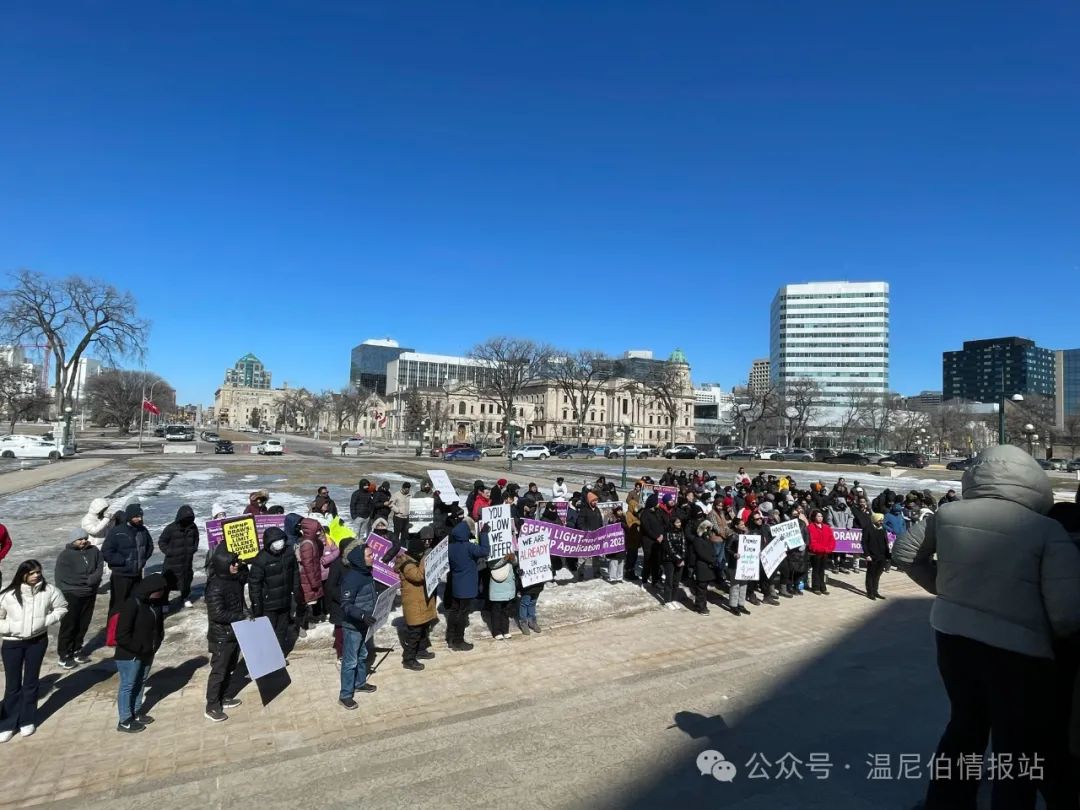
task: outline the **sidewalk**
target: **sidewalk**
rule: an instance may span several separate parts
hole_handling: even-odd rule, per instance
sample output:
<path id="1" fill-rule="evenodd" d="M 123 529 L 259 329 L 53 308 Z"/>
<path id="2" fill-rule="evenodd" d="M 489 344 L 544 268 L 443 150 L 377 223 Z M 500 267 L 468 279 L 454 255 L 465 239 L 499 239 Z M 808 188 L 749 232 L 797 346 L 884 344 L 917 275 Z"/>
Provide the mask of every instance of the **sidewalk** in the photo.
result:
<path id="1" fill-rule="evenodd" d="M 53 462 L 40 466 L 23 470 L 12 470 L 0 475 L 0 495 L 11 494 L 103 467 L 111 462 L 110 458 L 77 458 Z"/>
<path id="2" fill-rule="evenodd" d="M 603 758 L 621 744 L 648 759 L 648 745 L 616 731 L 600 733 L 574 721 L 575 712 L 608 704 L 608 720 L 620 721 L 621 707 L 640 707 L 625 716 L 628 725 L 653 714 L 642 734 L 670 733 L 672 712 L 665 696 L 697 703 L 682 685 L 692 678 L 715 684 L 710 696 L 746 700 L 765 685 L 760 674 L 785 658 L 798 662 L 819 655 L 844 636 L 863 638 L 859 628 L 868 621 L 884 622 L 890 629 L 873 640 L 883 647 L 910 633 L 927 636 L 925 618 L 912 627 L 911 608 L 924 615 L 929 600 L 903 576 L 890 573 L 883 584 L 888 602 L 872 602 L 850 589 L 858 580 L 840 577 L 831 597 L 804 596 L 738 619 L 713 606 L 712 616 L 655 608 L 624 617 L 587 622 L 505 642 L 489 641 L 474 612 L 469 635 L 477 645 L 471 653 L 449 653 L 442 642 L 442 625 L 432 634 L 437 656 L 422 674 L 403 671 L 396 648 L 371 678 L 380 691 L 357 697 L 361 709 L 350 713 L 336 705 L 338 672 L 331 649 L 297 651 L 286 669 L 292 683 L 264 708 L 255 685 L 248 684 L 239 695 L 244 702 L 224 724 L 213 724 L 202 717 L 207 660 L 201 656 L 174 666 L 155 666 L 147 706 L 158 722 L 137 736 L 116 733 L 116 676 L 110 660 L 58 677 L 51 650 L 42 677 L 51 687 L 41 698 L 42 725 L 31 739 L 16 737 L 3 747 L 7 788 L 0 796 L 3 806 L 28 806 L 57 802 L 83 807 L 99 800 L 115 807 L 195 801 L 227 804 L 226 797 L 250 807 L 256 794 L 261 808 L 298 802 L 311 807 L 311 786 L 292 792 L 285 788 L 315 778 L 328 793 L 329 804 L 394 805 L 410 800 L 401 790 L 405 777 L 384 766 L 395 759 L 408 770 L 410 749 L 418 773 L 433 766 L 422 754 L 455 745 L 470 766 L 487 756 L 504 762 L 500 748 L 523 720 L 497 719 L 501 714 L 523 712 L 538 729 L 532 742 L 540 771 L 546 756 L 561 759 L 567 745 L 581 747 L 584 738 Z M 355 766 L 366 787 L 351 793 L 346 783 L 321 778 Z M 539 805 L 578 806 L 575 795 Z M 381 760 L 379 766 L 352 750 L 360 748 Z M 468 731 L 451 734 L 452 724 L 465 720 Z M 593 766 L 570 762 L 570 772 L 588 770 Z M 593 791 L 609 783 L 593 781 Z M 538 613 L 544 622 L 543 596 Z M 649 698 L 653 685 L 662 692 Z"/>

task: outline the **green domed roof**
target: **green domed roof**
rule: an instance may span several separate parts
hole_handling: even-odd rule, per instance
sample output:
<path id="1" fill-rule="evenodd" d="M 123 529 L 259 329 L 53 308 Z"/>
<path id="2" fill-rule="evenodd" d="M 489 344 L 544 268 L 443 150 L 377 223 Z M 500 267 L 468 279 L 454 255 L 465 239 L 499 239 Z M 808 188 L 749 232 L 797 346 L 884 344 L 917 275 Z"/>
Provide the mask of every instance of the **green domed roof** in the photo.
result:
<path id="1" fill-rule="evenodd" d="M 689 365 L 687 359 L 681 348 L 676 348 L 671 354 L 669 358 L 670 362 L 686 364 Z"/>

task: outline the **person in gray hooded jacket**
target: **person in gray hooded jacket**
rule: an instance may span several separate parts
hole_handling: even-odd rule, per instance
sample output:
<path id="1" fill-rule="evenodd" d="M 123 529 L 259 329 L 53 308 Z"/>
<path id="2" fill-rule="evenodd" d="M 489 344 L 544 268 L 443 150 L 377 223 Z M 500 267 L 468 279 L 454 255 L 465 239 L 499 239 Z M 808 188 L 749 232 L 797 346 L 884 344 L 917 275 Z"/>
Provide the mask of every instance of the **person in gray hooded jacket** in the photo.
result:
<path id="1" fill-rule="evenodd" d="M 963 476 L 963 501 L 948 503 L 902 536 L 893 548 L 893 558 L 921 587 L 936 595 L 929 618 L 936 633 L 938 667 L 951 705 L 951 717 L 937 749 L 938 760 L 950 760 L 953 778 L 932 779 L 927 793 L 926 808 L 975 808 L 979 779 L 961 779 L 960 759 L 981 755 L 992 738 L 995 757 L 1018 763 L 1023 757 L 1044 767 L 1041 781 L 1030 773 L 993 781 L 991 808 L 1034 808 L 1037 789 L 1051 807 L 1075 806 L 1076 796 L 1069 797 L 1066 753 L 1052 742 L 1054 678 L 1053 641 L 1080 632 L 1080 552 L 1058 522 L 1045 516 L 1055 501 L 1049 479 L 1032 457 L 1017 447 L 1006 445 L 985 449 Z"/>

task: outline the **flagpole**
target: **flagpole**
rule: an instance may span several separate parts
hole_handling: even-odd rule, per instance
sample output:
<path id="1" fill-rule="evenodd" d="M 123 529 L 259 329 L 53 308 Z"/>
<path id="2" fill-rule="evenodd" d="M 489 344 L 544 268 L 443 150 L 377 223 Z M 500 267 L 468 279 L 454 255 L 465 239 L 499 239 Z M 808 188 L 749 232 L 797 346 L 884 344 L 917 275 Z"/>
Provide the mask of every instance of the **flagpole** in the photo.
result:
<path id="1" fill-rule="evenodd" d="M 145 405 L 147 404 L 145 378 L 142 385 L 142 401 L 140 404 L 140 421 L 139 432 L 138 449 L 141 450 L 143 446 L 143 437 L 144 415 L 146 411 Z M 151 385 L 150 391 L 151 405 L 152 401 L 153 390 L 159 380 L 155 380 Z"/>

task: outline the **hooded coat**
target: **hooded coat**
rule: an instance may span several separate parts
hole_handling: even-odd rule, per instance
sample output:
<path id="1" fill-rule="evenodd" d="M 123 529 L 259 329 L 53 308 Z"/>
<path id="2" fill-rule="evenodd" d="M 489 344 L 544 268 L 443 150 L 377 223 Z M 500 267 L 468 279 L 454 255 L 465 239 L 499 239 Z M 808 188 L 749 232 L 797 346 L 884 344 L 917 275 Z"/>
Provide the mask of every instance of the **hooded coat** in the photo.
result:
<path id="1" fill-rule="evenodd" d="M 372 515 L 372 496 L 369 490 L 369 482 L 367 478 L 359 480 L 358 489 L 353 492 L 350 499 L 350 517 L 352 520 L 363 519 L 369 519 Z"/>
<path id="2" fill-rule="evenodd" d="M 919 585 L 936 596 L 929 619 L 938 632 L 962 636 L 999 648 L 1039 658 L 1053 658 L 1052 641 L 1080 631 L 1080 551 L 1059 523 L 1045 515 L 1055 502 L 1049 478 L 1029 454 L 1014 446 L 1004 445 L 985 449 L 963 475 L 963 500 L 949 503 L 904 534 L 894 546 L 893 557 Z"/>
<path id="3" fill-rule="evenodd" d="M 109 502 L 101 498 L 95 498 L 90 503 L 87 514 L 83 516 L 80 525 L 83 530 L 87 532 L 87 536 L 95 547 L 101 547 L 112 523 L 111 517 L 108 513 L 109 507 Z"/>
<path id="4" fill-rule="evenodd" d="M 885 516 L 885 526 L 886 530 L 898 538 L 907 530 L 907 523 L 904 516 L 903 504 L 899 502 L 895 502 Z"/>
<path id="5" fill-rule="evenodd" d="M 390 502 L 392 497 L 389 488 L 389 484 L 385 482 L 375 492 L 372 497 L 372 517 L 376 519 L 380 517 L 389 521 L 390 515 Z"/>
<path id="6" fill-rule="evenodd" d="M 239 574 L 233 574 L 230 570 L 231 563 L 239 559 L 236 554 L 214 554 L 211 559 L 213 574 L 207 584 L 204 598 L 208 620 L 207 638 L 210 643 L 235 641 L 232 622 L 239 621 L 245 617 L 246 610 L 243 583 Z"/>
<path id="7" fill-rule="evenodd" d="M 95 594 L 103 576 L 103 561 L 100 550 L 92 545 L 79 549 L 72 543 L 65 546 L 57 557 L 54 570 L 53 582 L 62 593 L 80 597 Z"/>
<path id="8" fill-rule="evenodd" d="M 283 531 L 272 526 L 265 531 L 263 548 L 251 562 L 248 580 L 249 595 L 252 615 L 258 617 L 270 613 L 290 612 L 295 604 L 294 596 L 299 587 L 299 577 L 296 556 L 286 547 L 277 553 L 269 547 L 276 541 L 286 539 Z"/>
<path id="9" fill-rule="evenodd" d="M 424 625 L 436 618 L 436 595 L 434 591 L 429 598 L 426 593 L 425 570 L 422 556 L 418 559 L 406 553 L 399 556 L 394 563 L 394 568 L 401 581 L 401 596 L 403 612 L 406 624 L 412 626 Z"/>
<path id="10" fill-rule="evenodd" d="M 181 573 L 191 567 L 193 559 L 199 547 L 199 529 L 195 522 L 194 510 L 188 505 L 183 505 L 178 509 L 175 521 L 167 525 L 162 532 L 157 545 L 165 557 L 162 569 Z"/>
<path id="11" fill-rule="evenodd" d="M 323 543 L 321 537 L 321 526 L 316 521 L 306 518 L 299 521 L 298 528 L 301 538 L 296 550 L 299 566 L 299 580 L 304 602 L 311 603 L 322 597 L 324 592 L 321 560 L 323 552 Z"/>
<path id="12" fill-rule="evenodd" d="M 826 516 L 826 520 L 833 529 L 850 529 L 854 527 L 854 517 L 851 510 L 842 498 L 834 498 L 833 503 L 825 510 Z"/>
<path id="13" fill-rule="evenodd" d="M 169 586 L 162 574 L 151 574 L 134 586 L 129 597 L 120 608 L 116 631 L 116 645 L 114 658 L 118 660 L 139 660 L 145 663 L 152 661 L 164 638 L 164 617 L 161 604 L 150 601 L 148 597 L 155 592 L 166 592 Z"/>
<path id="14" fill-rule="evenodd" d="M 479 544 L 470 543 L 471 533 L 468 525 L 463 519 L 451 530 L 448 552 L 453 599 L 474 599 L 478 593 L 478 576 L 477 561 L 486 560 L 490 552 L 487 531 L 481 533 Z"/>
<path id="15" fill-rule="evenodd" d="M 126 510 L 127 522 L 116 526 L 109 532 L 102 546 L 102 555 L 105 562 L 110 566 L 111 574 L 132 577 L 140 577 L 147 561 L 153 553 L 153 542 L 149 530 L 142 524 L 136 526 L 130 523 L 131 518 L 136 514 L 134 510 L 138 505 L 132 504 Z"/>
<path id="16" fill-rule="evenodd" d="M 366 543 L 356 543 L 351 546 L 346 557 L 346 565 L 341 582 L 342 627 L 349 630 L 362 631 L 373 622 L 376 599 L 376 591 L 372 568 L 365 563 Z"/>

